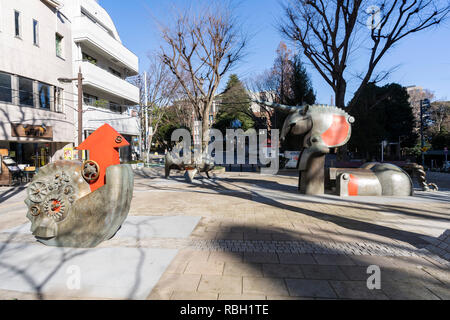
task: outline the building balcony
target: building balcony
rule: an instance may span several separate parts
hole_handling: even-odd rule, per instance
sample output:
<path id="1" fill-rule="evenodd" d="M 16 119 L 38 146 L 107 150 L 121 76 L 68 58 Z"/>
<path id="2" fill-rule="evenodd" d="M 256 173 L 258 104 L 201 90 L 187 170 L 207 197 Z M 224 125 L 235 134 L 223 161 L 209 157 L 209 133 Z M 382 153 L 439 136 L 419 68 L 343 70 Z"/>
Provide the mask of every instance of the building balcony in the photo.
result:
<path id="1" fill-rule="evenodd" d="M 83 130 L 94 131 L 106 123 L 113 127 L 117 131 L 122 134 L 125 134 L 135 136 L 139 135 L 139 119 L 136 117 L 130 116 L 128 112 L 126 111 L 122 113 L 109 110 L 108 109 L 91 106 L 85 104 L 83 107 Z"/>
<path id="2" fill-rule="evenodd" d="M 87 17 L 85 16 L 79 16 L 74 19 L 73 24 L 73 38 L 76 43 L 81 43 L 92 50 L 106 57 L 113 63 L 127 69 L 128 71 L 128 76 L 137 75 L 139 70 L 138 61 L 138 57 L 124 46 L 123 44 L 115 39 L 110 35 L 99 25 Z"/>
<path id="3" fill-rule="evenodd" d="M 87 61 L 78 62 L 77 70 L 80 65 L 83 76 L 83 87 L 90 87 L 105 92 L 106 94 L 115 96 L 126 100 L 130 105 L 139 103 L 139 88 L 101 68 Z"/>

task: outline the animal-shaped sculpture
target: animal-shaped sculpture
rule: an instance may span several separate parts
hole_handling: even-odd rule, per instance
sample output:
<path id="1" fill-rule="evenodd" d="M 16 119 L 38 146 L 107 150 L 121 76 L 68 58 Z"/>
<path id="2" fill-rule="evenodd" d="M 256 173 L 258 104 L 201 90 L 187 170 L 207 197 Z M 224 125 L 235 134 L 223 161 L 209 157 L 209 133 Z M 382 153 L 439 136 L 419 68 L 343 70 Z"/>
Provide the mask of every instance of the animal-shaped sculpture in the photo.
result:
<path id="1" fill-rule="evenodd" d="M 325 155 L 330 152 L 330 149 L 339 147 L 345 145 L 351 137 L 351 125 L 356 120 L 343 110 L 333 106 L 318 105 L 304 106 L 287 106 L 279 104 L 261 101 L 254 101 L 260 104 L 289 113 L 282 128 L 280 139 L 282 141 L 286 139 L 289 133 L 295 136 L 301 136 L 303 143 L 299 146 L 302 151 L 299 161 L 299 189 L 301 193 L 313 195 L 317 195 L 324 194 L 325 190 L 324 181 L 324 175 Z"/>
<path id="2" fill-rule="evenodd" d="M 170 152 L 167 152 L 165 156 L 165 178 L 167 179 L 170 175 L 170 171 L 174 169 L 182 171 L 185 170 L 185 177 L 187 181 L 191 183 L 197 173 L 204 172 L 210 179 L 209 172 L 214 169 L 215 165 L 214 160 L 209 157 L 205 151 L 202 155 L 201 159 L 195 160 L 194 155 L 189 149 L 187 152 L 191 153 L 190 158 L 191 159 L 190 163 L 187 163 L 185 157 L 181 156 L 181 152 L 186 152 L 183 147 L 183 143 L 177 143 Z"/>
<path id="3" fill-rule="evenodd" d="M 103 241 L 113 237 L 125 220 L 128 214 L 133 193 L 133 173 L 129 165 L 120 165 L 118 147 L 129 145 L 127 141 L 110 126 L 105 124 L 84 141 L 78 148 L 90 151 L 90 159 L 82 163 L 78 161 L 58 161 L 41 168 L 28 188 L 28 196 L 25 202 L 29 209 L 26 217 L 31 221 L 31 231 L 38 241 L 51 246 L 88 248 L 96 246 Z"/>

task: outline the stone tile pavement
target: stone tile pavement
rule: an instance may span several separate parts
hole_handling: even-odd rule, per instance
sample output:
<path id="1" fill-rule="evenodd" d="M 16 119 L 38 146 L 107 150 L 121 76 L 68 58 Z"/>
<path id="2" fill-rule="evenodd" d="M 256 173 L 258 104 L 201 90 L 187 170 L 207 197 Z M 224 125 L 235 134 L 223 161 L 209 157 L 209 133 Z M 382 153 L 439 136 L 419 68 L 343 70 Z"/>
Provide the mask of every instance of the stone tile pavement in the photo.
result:
<path id="1" fill-rule="evenodd" d="M 193 184 L 186 183 L 180 173 L 165 181 L 159 175 L 137 172 L 135 182 L 135 190 L 130 215 L 163 217 L 182 216 L 199 218 L 199 222 L 188 238 L 180 239 L 171 237 L 151 238 L 115 238 L 102 244 L 101 248 L 129 247 L 174 249 L 179 250 L 147 298 L 152 299 L 255 299 L 450 299 L 450 269 L 444 255 L 440 257 L 428 247 L 433 241 L 445 242 L 448 237 L 439 239 L 450 226 L 449 193 L 445 191 L 431 194 L 419 193 L 414 198 L 337 198 L 332 196 L 312 197 L 299 195 L 296 190 L 297 178 L 289 175 L 267 176 L 251 173 L 227 173 L 213 180 L 196 179 Z M 17 203 L 0 203 L 0 231 L 26 223 L 23 210 L 8 211 L 5 206 L 17 206 Z M 371 265 L 378 265 L 381 271 L 381 290 L 367 289 L 367 268 Z M 0 298 L 34 298 L 10 291 L 0 291 Z M 34 241 L 31 237 L 24 236 L 19 241 Z M 5 235 L 0 234 L 0 242 Z"/>

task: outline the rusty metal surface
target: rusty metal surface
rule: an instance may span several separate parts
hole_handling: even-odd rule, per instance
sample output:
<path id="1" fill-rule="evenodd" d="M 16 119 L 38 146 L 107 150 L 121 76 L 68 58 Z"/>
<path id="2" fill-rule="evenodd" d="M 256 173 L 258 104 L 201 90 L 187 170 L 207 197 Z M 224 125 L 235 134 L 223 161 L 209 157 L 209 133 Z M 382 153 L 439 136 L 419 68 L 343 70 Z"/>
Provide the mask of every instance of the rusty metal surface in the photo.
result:
<path id="1" fill-rule="evenodd" d="M 133 193 L 134 176 L 131 167 L 127 165 L 119 165 L 111 166 L 106 169 L 106 184 L 92 193 L 88 183 L 83 179 L 81 171 L 82 165 L 79 161 L 58 161 L 40 169 L 39 173 L 34 178 L 28 189 L 28 196 L 25 202 L 29 208 L 27 218 L 32 222 L 31 231 L 38 241 L 50 246 L 88 248 L 97 246 L 101 242 L 110 238 L 116 233 L 126 218 L 128 214 Z"/>

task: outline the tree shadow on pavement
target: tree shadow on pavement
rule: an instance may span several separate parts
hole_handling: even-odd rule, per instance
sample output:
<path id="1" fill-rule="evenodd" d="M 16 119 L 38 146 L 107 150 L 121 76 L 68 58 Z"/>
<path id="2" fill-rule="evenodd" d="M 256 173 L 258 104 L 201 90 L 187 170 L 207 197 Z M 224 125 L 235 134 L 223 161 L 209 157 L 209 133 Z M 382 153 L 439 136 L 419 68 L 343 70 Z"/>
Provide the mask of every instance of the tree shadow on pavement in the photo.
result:
<path id="1" fill-rule="evenodd" d="M 243 276 L 243 294 L 265 295 L 268 299 L 286 296 L 312 299 L 450 299 L 448 270 L 425 259 L 416 257 L 361 255 L 349 255 L 337 250 L 332 253 L 326 251 L 325 242 L 330 242 L 326 236 L 314 235 L 314 242 L 310 235 L 279 228 L 268 228 L 258 229 L 249 225 L 230 224 L 226 227 L 243 234 L 244 240 L 236 240 L 236 232 L 221 232 L 215 241 L 219 255 L 216 259 L 224 261 L 224 276 Z M 368 279 L 373 273 L 368 273 L 368 267 L 374 265 L 380 267 L 381 289 L 370 290 L 367 285 Z M 213 250 L 211 256 L 218 256 Z"/>

